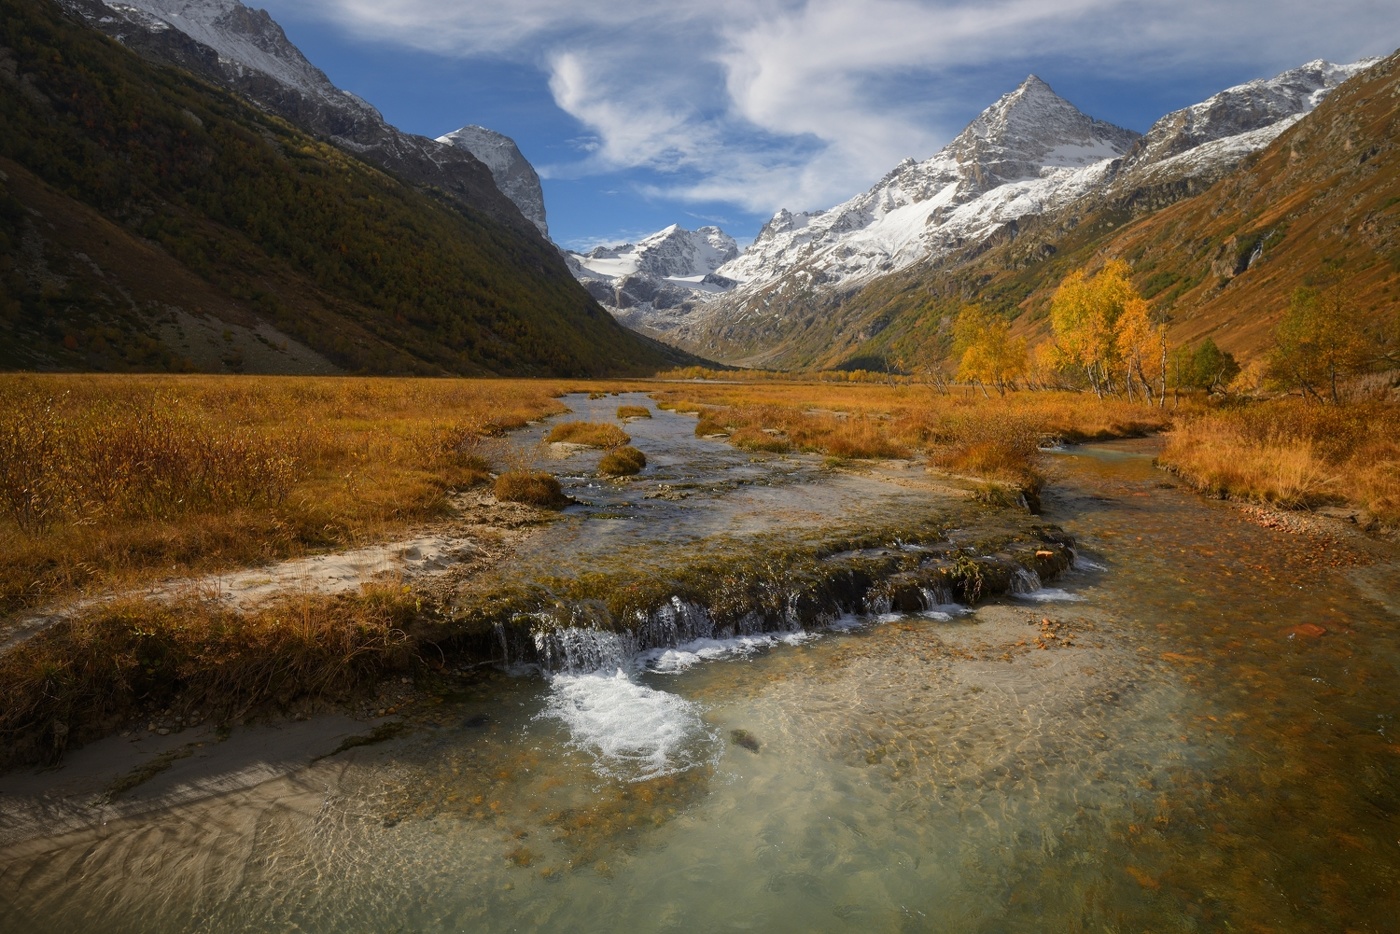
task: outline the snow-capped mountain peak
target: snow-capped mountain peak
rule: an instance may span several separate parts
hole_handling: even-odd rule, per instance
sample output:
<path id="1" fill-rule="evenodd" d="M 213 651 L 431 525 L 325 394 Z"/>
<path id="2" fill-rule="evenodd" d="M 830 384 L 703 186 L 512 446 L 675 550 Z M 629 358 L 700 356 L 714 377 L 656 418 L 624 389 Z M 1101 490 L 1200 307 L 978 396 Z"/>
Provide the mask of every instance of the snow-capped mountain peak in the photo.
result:
<path id="1" fill-rule="evenodd" d="M 1086 116 L 1036 75 L 1030 75 L 1014 90 L 983 111 L 944 151 L 964 167 L 977 167 L 967 173 L 966 193 L 1034 176 L 1046 168 L 1078 168 L 1122 155 L 1138 137 L 1134 132 Z"/>
<path id="2" fill-rule="evenodd" d="M 377 110 L 361 99 L 334 86 L 323 72 L 310 63 L 266 11 L 247 7 L 239 0 L 122 0 L 105 4 L 114 10 L 128 14 L 143 14 L 150 26 L 173 28 L 217 52 L 224 62 L 264 74 L 311 97 L 344 103 L 351 102 L 382 120 Z"/>
<path id="3" fill-rule="evenodd" d="M 541 232 L 544 236 L 548 237 L 543 191 L 537 172 L 521 153 L 514 140 L 493 130 L 475 125 L 470 125 L 437 138 L 438 142 L 466 150 L 487 166 L 499 188 Z"/>
<path id="4" fill-rule="evenodd" d="M 764 333 L 766 340 L 781 339 L 788 311 L 807 320 L 813 307 L 838 307 L 843 295 L 872 280 L 919 262 L 953 256 L 957 250 L 977 249 L 1020 218 L 1066 209 L 1084 199 L 1106 199 L 1131 210 L 1157 208 L 1203 189 L 1313 109 L 1330 90 L 1371 63 L 1338 66 L 1318 60 L 1274 77 L 1245 83 L 1162 118 L 1145 137 L 1085 115 L 1034 74 L 982 112 L 940 152 L 921 162 L 904 160 L 867 191 L 823 212 L 777 211 L 745 253 L 719 269 L 719 275 L 738 282 L 734 289 L 665 322 L 644 324 L 659 330 L 674 321 L 670 338 L 723 360 L 755 351 L 742 335 Z"/>
<path id="5" fill-rule="evenodd" d="M 868 191 L 827 211 L 801 215 L 779 210 L 744 254 L 718 271 L 752 288 L 773 280 L 800 265 L 826 285 L 859 280 L 898 269 L 967 238 L 981 235 L 1022 214 L 1035 213 L 1074 197 L 1102 178 L 1110 161 L 1122 156 L 1137 139 L 1137 133 L 1088 117 L 1058 95 L 1044 81 L 1033 75 L 978 116 L 944 150 L 922 162 L 905 159 Z"/>
<path id="6" fill-rule="evenodd" d="M 717 227 L 707 225 L 692 232 L 674 224 L 633 244 L 597 248 L 584 255 L 575 254 L 575 259 L 586 269 L 599 276 L 614 277 L 642 274 L 658 279 L 697 279 L 714 273 L 724 264 L 738 256 L 739 250 L 734 239 Z"/>
<path id="7" fill-rule="evenodd" d="M 1201 102 L 1165 115 L 1152 126 L 1124 162 L 1128 170 L 1159 164 L 1208 144 L 1215 144 L 1211 150 L 1225 150 L 1232 147 L 1218 144 L 1238 137 L 1238 145 L 1233 148 L 1246 152 L 1261 148 L 1298 119 L 1315 108 L 1334 87 L 1373 64 L 1375 59 L 1366 59 L 1352 64 L 1338 65 L 1322 60 L 1315 60 L 1270 78 L 1253 80 L 1224 90 Z"/>
<path id="8" fill-rule="evenodd" d="M 585 254 L 565 253 L 565 258 L 575 275 L 596 299 L 613 311 L 626 324 L 639 329 L 658 331 L 674 326 L 684 316 L 692 302 L 729 290 L 735 283 L 716 274 L 717 269 L 740 255 L 736 241 L 718 227 L 704 226 L 692 232 L 675 224 L 633 243 L 597 247 Z"/>

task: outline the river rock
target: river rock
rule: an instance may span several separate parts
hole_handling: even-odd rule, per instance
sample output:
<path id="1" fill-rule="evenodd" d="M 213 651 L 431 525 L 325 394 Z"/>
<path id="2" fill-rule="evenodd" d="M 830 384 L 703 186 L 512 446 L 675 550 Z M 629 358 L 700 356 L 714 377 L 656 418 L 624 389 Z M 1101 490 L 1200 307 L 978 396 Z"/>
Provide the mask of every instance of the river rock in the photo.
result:
<path id="1" fill-rule="evenodd" d="M 746 749 L 754 753 L 758 753 L 761 747 L 761 743 L 753 734 L 746 730 L 742 729 L 733 729 L 730 734 L 730 738 L 733 743 Z"/>

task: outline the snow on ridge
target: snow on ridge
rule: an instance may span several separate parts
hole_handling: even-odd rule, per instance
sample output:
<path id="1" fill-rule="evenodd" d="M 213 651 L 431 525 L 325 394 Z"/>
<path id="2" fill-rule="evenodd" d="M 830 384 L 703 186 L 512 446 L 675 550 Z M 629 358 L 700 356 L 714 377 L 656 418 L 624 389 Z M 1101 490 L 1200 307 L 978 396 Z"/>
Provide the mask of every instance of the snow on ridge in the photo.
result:
<path id="1" fill-rule="evenodd" d="M 826 211 L 797 215 L 780 210 L 744 254 L 720 269 L 719 274 L 743 283 L 740 292 L 760 287 L 796 267 L 819 268 L 825 284 L 853 283 L 898 270 L 971 237 L 985 236 L 1014 217 L 1056 206 L 1084 192 L 1090 180 L 1102 180 L 1111 161 L 1122 157 L 1138 137 L 1135 133 L 1088 117 L 1033 75 L 981 113 L 943 150 L 923 162 L 905 159 L 870 190 Z"/>
<path id="2" fill-rule="evenodd" d="M 312 65 L 286 37 L 284 32 L 264 11 L 250 9 L 237 0 L 124 0 L 120 3 L 107 3 L 115 10 L 134 10 L 164 23 L 216 51 L 225 62 L 262 73 L 315 98 L 347 98 L 362 108 L 374 109 L 366 102 L 335 87 L 321 70 Z"/>
<path id="3" fill-rule="evenodd" d="M 572 254 L 580 265 L 594 274 L 611 278 L 640 274 L 668 280 L 702 279 L 713 274 L 724 264 L 739 254 L 737 243 L 718 227 L 708 226 L 690 232 L 675 223 L 633 244 L 625 244 L 615 247 L 598 247 L 586 254 Z"/>
<path id="4" fill-rule="evenodd" d="M 1226 89 L 1205 100 L 1165 115 L 1154 124 L 1125 162 L 1129 171 L 1146 164 L 1161 166 L 1175 157 L 1220 140 L 1238 137 L 1239 144 L 1258 139 L 1260 149 L 1279 134 L 1250 136 L 1255 131 L 1262 131 L 1285 120 L 1292 121 L 1310 112 L 1339 84 L 1375 64 L 1376 58 L 1340 65 L 1318 59 L 1268 78 L 1255 79 Z M 1209 151 L 1223 154 L 1232 151 L 1229 147 L 1214 147 L 1199 154 L 1203 158 Z"/>
<path id="5" fill-rule="evenodd" d="M 1317 60 L 1278 75 L 1241 84 L 1160 119 L 1144 137 L 1084 115 L 1034 75 L 989 107 L 940 152 L 923 163 L 905 159 L 870 190 L 828 210 L 808 213 L 777 212 L 746 252 L 720 269 L 718 273 L 741 283 L 726 305 L 741 305 L 745 297 L 798 270 L 822 286 L 848 286 L 892 272 L 974 240 L 986 238 L 1010 220 L 1059 208 L 1099 187 L 1167 177 L 1223 171 L 1249 153 L 1261 149 L 1318 104 L 1338 84 L 1374 63 L 1374 59 L 1343 66 Z"/>

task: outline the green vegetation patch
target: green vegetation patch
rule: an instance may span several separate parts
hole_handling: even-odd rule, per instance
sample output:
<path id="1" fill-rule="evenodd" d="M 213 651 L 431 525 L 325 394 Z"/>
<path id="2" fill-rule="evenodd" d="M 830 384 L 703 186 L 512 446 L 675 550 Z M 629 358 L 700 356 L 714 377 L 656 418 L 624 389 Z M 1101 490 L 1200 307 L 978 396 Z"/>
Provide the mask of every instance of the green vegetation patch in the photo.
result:
<path id="1" fill-rule="evenodd" d="M 600 462 L 598 468 L 598 473 L 607 476 L 622 476 L 638 474 L 646 465 L 647 461 L 644 453 L 633 446 L 622 446 L 607 453 Z"/>

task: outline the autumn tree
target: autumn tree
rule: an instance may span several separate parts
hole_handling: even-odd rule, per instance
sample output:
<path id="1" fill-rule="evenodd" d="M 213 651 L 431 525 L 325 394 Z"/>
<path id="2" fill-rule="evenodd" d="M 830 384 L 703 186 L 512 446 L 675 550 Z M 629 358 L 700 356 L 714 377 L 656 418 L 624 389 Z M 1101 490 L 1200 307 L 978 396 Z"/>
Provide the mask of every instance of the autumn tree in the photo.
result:
<path id="1" fill-rule="evenodd" d="M 1062 281 L 1051 301 L 1051 320 L 1061 364 L 1083 374 L 1097 395 L 1118 392 L 1120 386 L 1131 395 L 1136 387 L 1150 403 L 1155 395 L 1153 385 L 1161 388 L 1165 371 L 1165 332 L 1162 325 L 1153 321 L 1148 304 L 1131 283 L 1130 270 L 1126 263 L 1117 259 L 1109 261 L 1092 279 L 1082 270 L 1076 270 Z"/>
<path id="2" fill-rule="evenodd" d="M 1015 381 L 1026 374 L 1028 363 L 1027 345 L 1024 339 L 1010 337 L 1010 322 L 1000 316 L 989 313 L 977 305 L 967 305 L 962 308 L 954 325 L 954 355 L 960 360 L 956 378 L 981 385 L 985 394 L 987 385 L 993 385 L 1001 395 L 1015 386 Z"/>
<path id="3" fill-rule="evenodd" d="M 1289 308 L 1274 333 L 1275 344 L 1269 355 L 1268 374 L 1279 385 L 1300 390 L 1307 398 L 1339 405 L 1342 398 L 1344 379 L 1363 370 L 1367 362 L 1367 344 L 1351 296 L 1344 286 L 1335 285 L 1324 289 L 1301 287 L 1293 293 Z"/>
<path id="4" fill-rule="evenodd" d="M 1132 290 L 1125 300 L 1115 328 L 1115 348 L 1122 370 L 1123 384 L 1130 399 L 1133 395 L 1135 384 L 1150 406 L 1156 397 L 1159 402 L 1164 404 L 1166 391 L 1165 380 L 1167 361 L 1165 326 L 1153 321 L 1146 300 Z M 1154 386 L 1160 389 L 1160 395 L 1154 392 Z"/>

